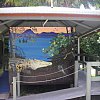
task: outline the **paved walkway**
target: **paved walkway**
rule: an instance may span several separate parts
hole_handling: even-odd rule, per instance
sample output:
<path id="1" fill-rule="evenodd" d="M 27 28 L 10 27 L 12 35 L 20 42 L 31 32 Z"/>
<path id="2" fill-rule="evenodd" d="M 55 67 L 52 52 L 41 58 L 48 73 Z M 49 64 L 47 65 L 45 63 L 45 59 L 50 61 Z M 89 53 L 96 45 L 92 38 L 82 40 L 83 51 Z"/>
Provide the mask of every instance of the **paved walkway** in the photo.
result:
<path id="1" fill-rule="evenodd" d="M 39 94 L 35 94 L 27 96 L 22 96 L 24 97 L 17 98 L 17 100 L 66 100 L 79 97 L 84 96 L 85 96 L 86 83 L 85 74 L 82 72 L 80 72 L 79 75 L 79 87 L 75 88 L 65 89 L 56 91 L 50 92 Z M 92 82 L 92 86 L 91 93 L 93 95 L 100 95 L 100 82 Z M 8 100 L 13 100 L 11 99 L 10 99 Z"/>
<path id="2" fill-rule="evenodd" d="M 8 71 L 5 71 L 0 77 L 0 100 L 3 100 L 8 98 L 9 94 L 8 95 L 9 91 L 9 75 Z"/>

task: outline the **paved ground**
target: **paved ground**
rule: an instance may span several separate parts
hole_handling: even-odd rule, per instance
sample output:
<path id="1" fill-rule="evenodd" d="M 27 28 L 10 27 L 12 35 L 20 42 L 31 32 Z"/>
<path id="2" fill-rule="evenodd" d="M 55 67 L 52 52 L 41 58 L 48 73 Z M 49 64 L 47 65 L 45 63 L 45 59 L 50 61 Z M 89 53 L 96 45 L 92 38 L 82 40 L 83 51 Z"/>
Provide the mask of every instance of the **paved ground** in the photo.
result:
<path id="1" fill-rule="evenodd" d="M 0 77 L 0 93 L 5 93 L 9 92 L 10 89 L 9 84 L 9 72 L 8 71 L 4 71 L 4 72 Z"/>
<path id="2" fill-rule="evenodd" d="M 8 71 L 5 71 L 0 77 L 0 100 L 3 100 L 8 98 L 9 94 L 8 95 L 9 91 L 9 75 Z"/>
<path id="3" fill-rule="evenodd" d="M 80 74 L 79 72 L 79 87 L 75 88 L 65 89 L 57 91 L 50 92 L 39 94 L 35 94 L 27 96 L 22 96 L 24 97 L 17 98 L 17 100 L 66 100 L 79 97 L 84 96 L 85 96 L 85 93 L 86 89 L 85 91 L 86 87 L 86 83 L 85 85 L 86 82 L 85 75 L 82 71 Z M 93 95 L 100 95 L 100 82 L 92 82 L 92 86 L 91 93 Z M 11 100 L 13 99 L 8 99 Z"/>

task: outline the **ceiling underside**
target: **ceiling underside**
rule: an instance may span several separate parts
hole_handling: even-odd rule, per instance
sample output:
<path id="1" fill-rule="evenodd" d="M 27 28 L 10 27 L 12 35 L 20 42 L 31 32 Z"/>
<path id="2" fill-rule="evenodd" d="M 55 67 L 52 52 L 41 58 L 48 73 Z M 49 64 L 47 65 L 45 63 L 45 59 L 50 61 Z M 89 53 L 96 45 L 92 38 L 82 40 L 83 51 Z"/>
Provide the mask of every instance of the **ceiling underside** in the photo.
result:
<path id="1" fill-rule="evenodd" d="M 87 21 L 83 20 L 85 21 L 81 20 L 0 20 L 0 33 L 3 33 L 4 34 L 9 31 L 9 27 L 15 27 L 19 26 L 26 27 L 26 26 L 33 27 L 76 27 L 76 34 L 79 36 L 83 36 L 83 35 L 92 33 L 98 31 L 100 31 L 100 21 L 89 21 L 85 20 Z"/>

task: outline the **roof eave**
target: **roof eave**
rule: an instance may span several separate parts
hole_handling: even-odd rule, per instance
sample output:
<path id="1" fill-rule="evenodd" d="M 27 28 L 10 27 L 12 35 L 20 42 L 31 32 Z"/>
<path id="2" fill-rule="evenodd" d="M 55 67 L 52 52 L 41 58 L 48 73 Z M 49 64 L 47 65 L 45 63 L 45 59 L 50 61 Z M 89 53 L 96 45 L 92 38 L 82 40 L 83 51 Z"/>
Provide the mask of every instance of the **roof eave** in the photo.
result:
<path id="1" fill-rule="evenodd" d="M 10 19 L 17 20 L 27 20 L 25 19 L 34 20 L 42 20 L 46 19 L 53 20 L 89 20 L 100 21 L 100 10 L 97 10 L 83 9 L 84 10 L 80 9 L 73 8 L 57 7 L 52 8 L 50 7 L 11 7 L 7 8 L 0 8 L 0 19 L 5 20 L 12 20 Z"/>

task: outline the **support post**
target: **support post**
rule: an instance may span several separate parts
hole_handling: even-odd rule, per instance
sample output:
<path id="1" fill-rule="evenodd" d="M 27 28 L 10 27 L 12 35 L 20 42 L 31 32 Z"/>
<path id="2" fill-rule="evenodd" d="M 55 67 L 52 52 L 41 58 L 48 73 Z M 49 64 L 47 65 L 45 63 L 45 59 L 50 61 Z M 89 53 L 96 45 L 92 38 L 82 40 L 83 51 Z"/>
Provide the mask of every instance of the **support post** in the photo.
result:
<path id="1" fill-rule="evenodd" d="M 17 94 L 19 98 L 20 95 L 20 72 L 17 72 Z"/>
<path id="2" fill-rule="evenodd" d="M 85 63 L 85 56 L 83 56 L 83 60 Z M 85 66 L 83 63 L 83 71 L 85 67 Z"/>
<path id="3" fill-rule="evenodd" d="M 78 36 L 78 54 L 80 54 L 80 38 Z M 78 55 L 78 61 L 80 61 L 80 55 Z"/>
<path id="4" fill-rule="evenodd" d="M 87 62 L 87 73 L 86 77 L 87 75 L 86 80 L 86 100 L 91 100 L 91 63 Z"/>
<path id="5" fill-rule="evenodd" d="M 75 69 L 74 82 L 74 86 L 77 87 L 78 85 L 78 70 L 79 66 L 78 61 L 75 61 Z"/>
<path id="6" fill-rule="evenodd" d="M 83 56 L 83 60 L 85 63 L 85 56 Z"/>
<path id="7" fill-rule="evenodd" d="M 4 49 L 5 51 L 4 47 L 5 49 L 4 45 L 5 47 L 4 39 L 4 35 L 2 34 L 1 38 L 2 36 L 2 65 L 4 70 L 5 70 L 4 57 Z"/>
<path id="8" fill-rule="evenodd" d="M 96 76 L 98 76 L 98 69 L 96 69 Z M 99 62 L 98 58 L 96 61 Z M 98 65 L 97 67 L 99 67 Z"/>
<path id="9" fill-rule="evenodd" d="M 16 65 L 17 64 L 13 63 L 13 100 L 16 100 Z M 13 54 L 11 56 L 14 60 L 15 56 L 15 46 L 14 48 L 15 44 L 14 34 L 9 32 L 11 36 L 10 41 L 11 52 L 12 51 L 11 53 Z"/>

